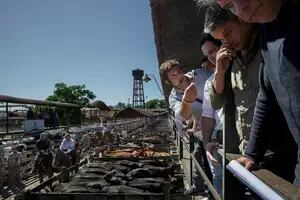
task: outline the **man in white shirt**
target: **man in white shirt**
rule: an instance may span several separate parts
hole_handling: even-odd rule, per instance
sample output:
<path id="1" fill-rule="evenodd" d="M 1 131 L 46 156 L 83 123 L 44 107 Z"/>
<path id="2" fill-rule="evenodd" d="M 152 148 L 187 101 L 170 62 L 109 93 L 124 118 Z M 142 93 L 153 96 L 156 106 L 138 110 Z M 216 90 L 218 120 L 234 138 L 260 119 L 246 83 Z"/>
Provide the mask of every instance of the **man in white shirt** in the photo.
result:
<path id="1" fill-rule="evenodd" d="M 62 142 L 60 146 L 60 150 L 65 152 L 66 153 L 71 156 L 72 162 L 72 164 L 75 164 L 76 162 L 76 156 L 75 143 L 73 139 L 71 138 L 70 133 L 66 133 Z"/>
<path id="2" fill-rule="evenodd" d="M 201 129 L 201 117 L 202 109 L 203 93 L 204 85 L 206 81 L 210 74 L 209 72 L 202 68 L 199 68 L 185 74 L 184 73 L 181 66 L 178 61 L 174 60 L 167 60 L 161 65 L 160 69 L 163 80 L 167 83 L 173 86 L 169 99 L 170 108 L 174 111 L 175 118 L 175 122 L 180 135 L 182 137 L 184 136 L 183 123 L 189 120 L 193 120 L 195 122 L 193 126 L 194 129 Z M 205 193 L 205 187 L 204 182 L 200 174 L 197 171 L 197 176 L 193 176 L 193 184 L 195 185 L 185 192 L 185 194 L 190 195 L 197 195 Z M 203 167 L 207 161 L 204 153 L 202 142 L 201 140 L 196 139 L 196 144 L 194 154 L 199 164 Z M 208 174 L 210 171 L 208 168 Z"/>

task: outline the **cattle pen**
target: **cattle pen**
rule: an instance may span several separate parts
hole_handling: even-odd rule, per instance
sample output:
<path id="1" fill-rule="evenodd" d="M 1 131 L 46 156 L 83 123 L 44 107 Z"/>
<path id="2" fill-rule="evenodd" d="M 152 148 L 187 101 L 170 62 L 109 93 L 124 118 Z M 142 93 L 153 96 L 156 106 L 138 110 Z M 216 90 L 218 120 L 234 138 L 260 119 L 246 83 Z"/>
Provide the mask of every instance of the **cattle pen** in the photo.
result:
<path id="1" fill-rule="evenodd" d="M 154 118 L 146 120 L 152 122 L 146 125 L 143 122 L 143 127 L 138 126 L 139 128 L 131 132 L 129 132 L 127 138 L 118 145 L 111 144 L 109 150 L 96 155 L 92 153 L 88 156 L 82 159 L 80 163 L 59 173 L 42 183 L 28 190 L 25 190 L 14 198 L 17 199 L 69 199 L 137 199 L 156 199 L 172 199 L 177 200 L 185 198 L 183 194 L 184 185 L 186 181 L 184 171 L 179 160 L 178 149 L 175 141 L 176 137 L 172 131 L 172 127 L 170 126 L 168 116 L 166 112 L 159 115 L 159 121 L 156 114 Z M 49 186 L 57 184 L 61 182 L 60 184 L 69 184 L 72 185 L 72 181 L 80 179 L 78 176 L 82 175 L 83 171 L 94 168 L 97 164 L 110 163 L 111 166 L 118 162 L 124 162 L 126 161 L 130 164 L 134 164 L 143 163 L 149 165 L 159 165 L 161 163 L 166 163 L 165 167 L 171 163 L 175 166 L 175 172 L 171 177 L 157 178 L 162 180 L 155 192 L 146 192 L 140 193 L 141 190 L 131 192 L 120 192 L 116 194 L 112 193 L 93 193 L 91 192 L 87 193 L 83 192 L 79 193 L 62 191 L 58 192 L 50 192 Z M 155 141 L 153 145 L 145 150 L 143 146 L 131 145 L 134 144 L 139 144 L 148 140 L 151 142 L 160 135 L 165 135 L 165 143 L 160 143 L 160 141 Z M 130 109 L 130 112 L 126 111 L 121 112 L 115 116 L 129 117 L 141 117 L 141 113 L 145 114 L 146 111 L 142 112 L 136 109 Z M 135 152 L 142 150 L 144 153 L 133 157 L 132 156 L 124 158 L 124 154 L 118 154 L 118 152 L 129 152 L 131 149 Z M 150 116 L 148 110 L 147 117 Z M 128 181 L 129 186 L 132 182 Z M 122 166 L 126 165 L 125 162 Z M 148 137 L 143 136 L 148 135 Z"/>

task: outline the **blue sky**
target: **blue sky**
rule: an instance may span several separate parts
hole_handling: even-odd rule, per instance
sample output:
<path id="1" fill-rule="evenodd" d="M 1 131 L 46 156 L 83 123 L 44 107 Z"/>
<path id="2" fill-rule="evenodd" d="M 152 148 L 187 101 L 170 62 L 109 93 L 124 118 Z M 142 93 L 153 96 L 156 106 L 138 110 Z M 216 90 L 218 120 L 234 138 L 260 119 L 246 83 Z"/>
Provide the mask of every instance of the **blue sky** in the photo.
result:
<path id="1" fill-rule="evenodd" d="M 128 98 L 132 98 L 132 89 L 133 79 L 130 71 L 138 67 L 146 71 L 144 72 L 154 74 L 159 80 L 157 57 L 155 48 L 150 6 L 148 0 L 21 0 L 0 0 L 0 94 L 37 99 L 44 99 L 53 92 L 54 84 L 61 81 L 70 84 L 86 84 L 87 88 L 93 91 L 99 99 L 112 106 L 120 102 L 127 102 Z M 154 81 L 144 84 L 145 95 L 149 99 L 162 97 Z"/>

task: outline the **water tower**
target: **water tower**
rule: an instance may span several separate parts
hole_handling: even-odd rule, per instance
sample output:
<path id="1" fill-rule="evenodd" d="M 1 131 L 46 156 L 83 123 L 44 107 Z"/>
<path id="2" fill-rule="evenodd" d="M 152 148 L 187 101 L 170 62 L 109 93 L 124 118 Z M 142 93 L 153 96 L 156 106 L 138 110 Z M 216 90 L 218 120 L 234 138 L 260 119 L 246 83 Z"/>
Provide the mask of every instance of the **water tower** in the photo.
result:
<path id="1" fill-rule="evenodd" d="M 143 81 L 144 71 L 140 69 L 136 69 L 132 71 L 132 76 L 134 77 L 133 88 L 133 99 L 132 103 L 133 107 L 145 108 L 144 92 L 143 85 Z"/>

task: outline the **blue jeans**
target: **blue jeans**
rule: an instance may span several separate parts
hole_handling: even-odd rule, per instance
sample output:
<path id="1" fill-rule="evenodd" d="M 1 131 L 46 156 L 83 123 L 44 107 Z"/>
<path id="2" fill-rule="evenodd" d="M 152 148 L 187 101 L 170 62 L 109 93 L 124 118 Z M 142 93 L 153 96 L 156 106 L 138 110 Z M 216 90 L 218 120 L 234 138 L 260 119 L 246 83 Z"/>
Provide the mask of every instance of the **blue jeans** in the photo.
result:
<path id="1" fill-rule="evenodd" d="M 197 161 L 208 177 L 210 180 L 211 178 L 211 173 L 209 168 L 209 164 L 207 160 L 203 145 L 202 141 L 195 138 L 195 148 L 193 153 Z M 204 179 L 202 177 L 200 173 L 197 169 L 195 165 L 193 167 L 193 183 L 199 190 L 205 189 Z"/>
<path id="2" fill-rule="evenodd" d="M 200 190 L 205 190 L 205 187 L 204 180 L 198 170 L 197 170 L 195 165 L 193 163 L 193 182 L 194 186 Z M 201 146 L 198 141 L 199 140 L 195 139 L 195 148 L 193 153 L 197 161 L 202 168 L 203 166 L 203 154 Z"/>
<path id="3" fill-rule="evenodd" d="M 210 168 L 212 173 L 213 179 L 213 184 L 219 195 L 220 194 L 221 196 L 222 192 L 222 177 L 223 173 L 222 168 L 222 156 L 218 154 L 217 150 L 219 149 L 217 147 L 213 149 L 212 156 L 220 163 L 218 164 L 214 164 L 208 160 Z"/>
<path id="4" fill-rule="evenodd" d="M 296 165 L 295 172 L 295 176 L 294 185 L 298 186 L 299 188 L 300 184 L 300 150 L 298 150 L 298 163 Z"/>

